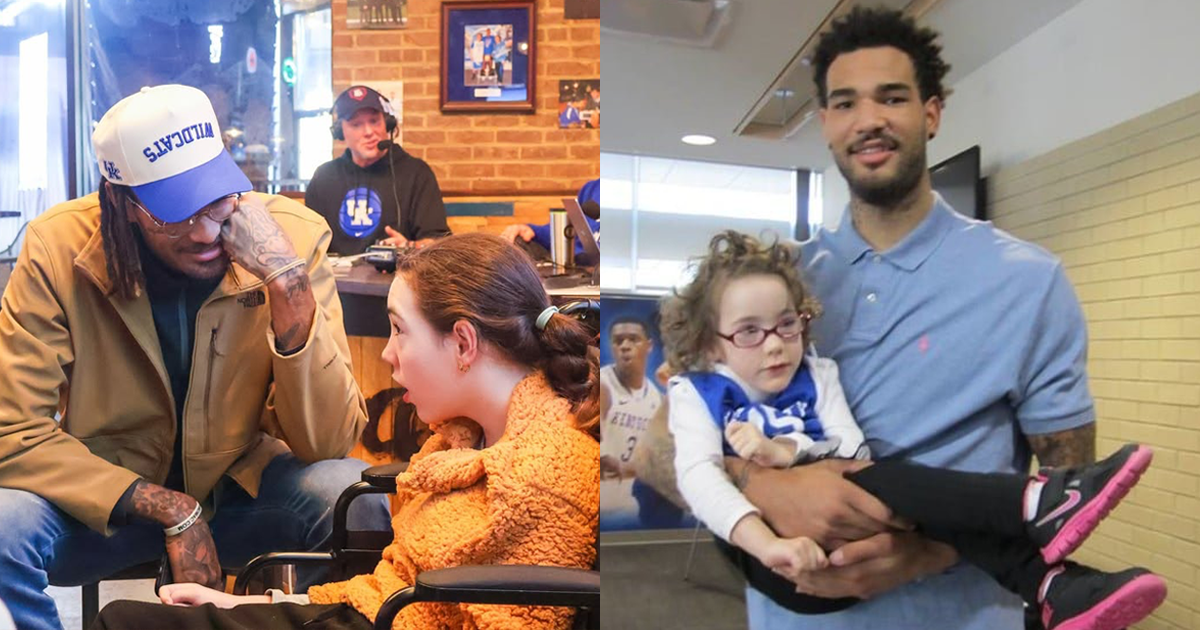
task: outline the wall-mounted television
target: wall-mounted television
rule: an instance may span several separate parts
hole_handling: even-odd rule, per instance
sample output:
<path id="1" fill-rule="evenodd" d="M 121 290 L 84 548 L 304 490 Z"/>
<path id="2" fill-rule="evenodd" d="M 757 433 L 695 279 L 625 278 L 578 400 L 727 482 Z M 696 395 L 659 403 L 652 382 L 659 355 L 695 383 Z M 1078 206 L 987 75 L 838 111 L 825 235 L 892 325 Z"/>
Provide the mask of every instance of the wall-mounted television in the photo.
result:
<path id="1" fill-rule="evenodd" d="M 985 185 L 980 176 L 980 147 L 976 145 L 930 168 L 932 187 L 957 211 L 965 216 L 981 220 L 986 220 Z"/>

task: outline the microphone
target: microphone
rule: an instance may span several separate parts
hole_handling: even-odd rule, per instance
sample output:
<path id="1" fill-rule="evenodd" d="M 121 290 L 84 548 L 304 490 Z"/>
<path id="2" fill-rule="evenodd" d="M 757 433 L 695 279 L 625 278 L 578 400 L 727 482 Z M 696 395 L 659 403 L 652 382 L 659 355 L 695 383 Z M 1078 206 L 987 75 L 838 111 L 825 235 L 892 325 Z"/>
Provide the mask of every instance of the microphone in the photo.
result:
<path id="1" fill-rule="evenodd" d="M 378 151 L 387 150 L 387 149 L 394 145 L 394 141 L 390 140 L 383 140 L 378 142 L 376 146 Z"/>
<path id="2" fill-rule="evenodd" d="M 590 200 L 585 202 L 581 205 L 581 209 L 586 216 L 597 221 L 600 219 L 600 205 L 594 201 Z"/>

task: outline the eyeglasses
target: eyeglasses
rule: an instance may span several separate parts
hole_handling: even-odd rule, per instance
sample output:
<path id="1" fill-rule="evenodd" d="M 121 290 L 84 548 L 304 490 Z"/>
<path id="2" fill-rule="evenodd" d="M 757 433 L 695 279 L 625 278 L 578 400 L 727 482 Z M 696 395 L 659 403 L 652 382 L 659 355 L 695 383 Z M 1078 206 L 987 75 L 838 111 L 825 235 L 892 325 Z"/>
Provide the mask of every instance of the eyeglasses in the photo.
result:
<path id="1" fill-rule="evenodd" d="M 189 218 L 182 221 L 170 223 L 163 222 L 148 211 L 142 204 L 131 198 L 130 201 L 145 213 L 154 225 L 156 230 L 171 239 L 177 239 L 183 237 L 191 231 L 200 218 L 205 217 L 219 225 L 230 218 L 236 210 L 242 193 L 235 193 L 220 198 L 206 206 Z"/>
<path id="2" fill-rule="evenodd" d="M 799 314 L 786 316 L 780 320 L 774 328 L 765 329 L 751 325 L 740 329 L 729 335 L 717 332 L 717 336 L 731 342 L 737 348 L 752 348 L 763 344 L 769 335 L 774 334 L 786 341 L 793 340 L 803 334 L 811 317 L 810 313 L 801 313 Z"/>

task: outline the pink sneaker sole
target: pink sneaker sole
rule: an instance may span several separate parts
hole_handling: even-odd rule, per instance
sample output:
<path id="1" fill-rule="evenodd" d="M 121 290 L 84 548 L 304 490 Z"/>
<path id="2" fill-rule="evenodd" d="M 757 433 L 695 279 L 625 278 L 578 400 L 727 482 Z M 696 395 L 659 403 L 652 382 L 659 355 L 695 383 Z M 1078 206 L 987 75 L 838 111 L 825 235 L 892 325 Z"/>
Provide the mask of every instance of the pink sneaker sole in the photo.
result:
<path id="1" fill-rule="evenodd" d="M 1120 630 L 1145 618 L 1165 600 L 1167 590 L 1165 582 L 1157 575 L 1147 574 L 1136 578 L 1084 613 L 1055 626 L 1052 630 Z"/>
<path id="2" fill-rule="evenodd" d="M 1137 483 L 1141 476 L 1150 465 L 1153 456 L 1152 449 L 1140 445 L 1095 498 L 1067 521 L 1056 536 L 1040 551 L 1046 563 L 1052 566 L 1058 564 L 1076 550 Z"/>

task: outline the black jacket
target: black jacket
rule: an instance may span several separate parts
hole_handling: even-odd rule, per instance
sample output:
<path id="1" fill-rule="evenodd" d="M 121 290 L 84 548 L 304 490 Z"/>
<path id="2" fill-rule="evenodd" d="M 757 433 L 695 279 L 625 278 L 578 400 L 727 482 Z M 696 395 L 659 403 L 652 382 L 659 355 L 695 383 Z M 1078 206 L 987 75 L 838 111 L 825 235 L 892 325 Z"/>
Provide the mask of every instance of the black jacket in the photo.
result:
<path id="1" fill-rule="evenodd" d="M 326 218 L 333 233 L 330 252 L 346 255 L 361 253 L 370 245 L 387 236 L 383 226 L 391 226 L 411 241 L 449 235 L 444 207 L 436 177 L 427 163 L 408 154 L 398 146 L 392 146 L 384 157 L 364 169 L 354 164 L 349 149 L 341 156 L 318 167 L 306 191 L 305 204 Z"/>

